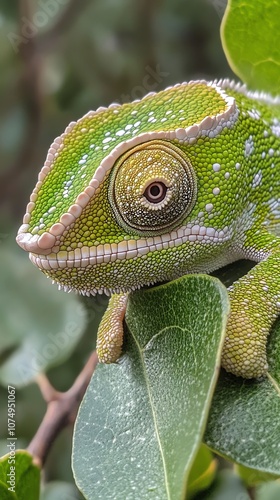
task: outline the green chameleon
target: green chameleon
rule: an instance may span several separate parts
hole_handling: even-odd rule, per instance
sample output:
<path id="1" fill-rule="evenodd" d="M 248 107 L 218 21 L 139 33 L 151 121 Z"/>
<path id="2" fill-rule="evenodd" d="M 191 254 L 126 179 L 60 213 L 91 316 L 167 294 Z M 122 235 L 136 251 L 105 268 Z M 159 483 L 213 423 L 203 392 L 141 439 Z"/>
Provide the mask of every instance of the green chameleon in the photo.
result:
<path id="1" fill-rule="evenodd" d="M 231 306 L 221 364 L 230 373 L 248 378 L 259 377 L 267 371 L 266 344 L 269 329 L 280 312 L 280 239 L 277 235 L 280 223 L 280 99 L 262 93 L 250 92 L 245 87 L 228 80 L 211 82 L 200 81 L 178 84 L 158 93 L 150 93 L 142 99 L 122 105 L 116 104 L 90 112 L 76 122 L 70 123 L 63 134 L 53 141 L 33 192 L 17 237 L 18 244 L 29 253 L 31 261 L 66 291 L 75 290 L 85 295 L 100 293 L 113 294 L 99 328 L 97 344 L 99 359 L 106 363 L 115 362 L 121 354 L 124 318 L 128 292 L 146 285 L 173 279 L 187 273 L 207 273 L 243 257 L 259 263 L 228 289 Z"/>

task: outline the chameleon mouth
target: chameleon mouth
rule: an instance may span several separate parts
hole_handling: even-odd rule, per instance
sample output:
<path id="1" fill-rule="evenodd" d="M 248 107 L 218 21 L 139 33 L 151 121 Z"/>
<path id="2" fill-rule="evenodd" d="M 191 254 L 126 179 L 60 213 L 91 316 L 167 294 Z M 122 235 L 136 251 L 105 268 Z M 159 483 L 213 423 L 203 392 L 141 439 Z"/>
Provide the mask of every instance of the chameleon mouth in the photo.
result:
<path id="1" fill-rule="evenodd" d="M 230 239 L 230 231 L 228 227 L 219 230 L 211 227 L 207 227 L 196 224 L 190 224 L 173 231 L 169 234 L 160 235 L 152 237 L 143 238 L 136 240 L 126 240 L 117 244 L 116 243 L 100 245 L 89 247 L 85 246 L 71 251 L 61 251 L 55 252 L 51 251 L 47 256 L 42 253 L 30 252 L 30 259 L 33 264 L 43 270 L 53 270 L 66 268 L 80 268 L 93 267 L 101 264 L 118 261 L 138 258 L 152 252 L 180 246 L 185 243 L 194 244 L 198 242 L 201 244 L 222 244 Z"/>
<path id="2" fill-rule="evenodd" d="M 23 250 L 40 254 L 50 254 L 54 245 L 55 241 L 55 237 L 52 238 L 52 235 L 48 233 L 44 233 L 40 236 L 36 235 L 31 235 L 33 234 L 27 232 L 23 232 L 23 224 L 20 229 L 16 238 L 17 243 Z"/>

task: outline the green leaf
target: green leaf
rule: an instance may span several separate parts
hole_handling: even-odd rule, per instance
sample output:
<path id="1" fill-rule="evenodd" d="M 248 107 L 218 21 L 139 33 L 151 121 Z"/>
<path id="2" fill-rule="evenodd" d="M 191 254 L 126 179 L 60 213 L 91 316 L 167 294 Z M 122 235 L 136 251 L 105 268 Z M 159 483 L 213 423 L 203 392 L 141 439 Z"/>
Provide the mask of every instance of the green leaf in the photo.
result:
<path id="1" fill-rule="evenodd" d="M 213 399 L 204 441 L 218 453 L 238 463 L 255 470 L 280 476 L 280 342 L 280 324 L 278 320 L 271 333 L 268 345 L 268 355 L 269 369 L 266 377 L 260 380 L 245 380 L 226 373 L 222 371 Z"/>
<path id="2" fill-rule="evenodd" d="M 32 500 L 38 500 L 40 487 L 40 470 L 38 466 L 33 463 L 33 457 L 27 452 L 23 450 L 17 450 L 15 454 L 10 453 L 0 458 L 0 496 L 1 500 L 21 500 L 25 499 Z M 10 445 L 13 441 L 9 441 Z"/>
<path id="3" fill-rule="evenodd" d="M 84 330 L 86 323 L 86 311 L 76 296 L 58 291 L 56 286 L 52 286 L 49 280 L 31 264 L 25 253 L 9 241 L 5 241 L 1 249 L 0 271 L 2 286 L 5 290 L 1 297 L 0 310 L 0 383 L 21 386 L 32 381 L 38 374 L 63 361 L 72 353 Z"/>
<path id="4" fill-rule="evenodd" d="M 107 498 L 122 499 L 126 498 L 176 500 L 184 496 L 189 472 L 201 441 L 216 380 L 228 307 L 227 291 L 217 279 L 207 276 L 186 276 L 173 282 L 151 289 L 138 291 L 130 295 L 126 316 L 127 328 L 125 339 L 124 354 L 116 365 L 99 365 L 90 383 L 80 408 L 74 431 L 73 465 L 76 483 L 87 499 Z"/>
<path id="5" fill-rule="evenodd" d="M 236 75 L 252 89 L 264 90 L 274 94 L 280 94 L 280 2 L 277 0 L 229 0 L 221 26 L 221 35 L 223 47 L 229 64 Z"/>

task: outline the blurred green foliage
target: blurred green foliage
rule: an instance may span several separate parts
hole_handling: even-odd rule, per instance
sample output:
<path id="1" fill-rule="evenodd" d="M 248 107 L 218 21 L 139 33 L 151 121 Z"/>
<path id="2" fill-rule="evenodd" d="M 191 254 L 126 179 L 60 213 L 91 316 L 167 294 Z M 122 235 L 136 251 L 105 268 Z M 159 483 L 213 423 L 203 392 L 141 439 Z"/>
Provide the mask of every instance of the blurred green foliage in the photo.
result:
<path id="1" fill-rule="evenodd" d="M 80 117 L 90 109 L 116 101 L 122 102 L 141 97 L 151 90 L 160 90 L 177 82 L 198 78 L 214 78 L 232 76 L 221 47 L 219 32 L 223 2 L 206 0 L 79 0 L 2 0 L 0 6 L 0 24 L 1 28 L 0 55 L 1 74 L 0 81 L 0 147 L 1 151 L 0 174 L 0 252 L 3 259 L 6 252 L 17 253 L 14 237 L 21 222 L 25 208 L 50 144 L 55 136 L 60 135 L 69 122 Z M 68 360 L 47 372 L 50 380 L 59 391 L 70 387 L 94 346 L 96 328 L 106 304 L 106 298 L 99 297 L 95 300 L 83 299 L 90 321 L 86 332 L 75 351 Z M 24 447 L 34 434 L 45 412 L 45 404 L 36 385 L 31 385 L 17 392 L 17 435 Z M 66 429 L 58 439 L 46 465 L 45 481 L 59 480 L 73 482 L 70 466 L 71 432 Z M 26 288 L 30 291 L 34 285 L 31 265 L 26 254 L 24 265 L 30 266 L 30 275 L 22 277 L 17 284 L 0 275 L 1 297 L 6 296 L 7 286 L 14 287 L 15 298 L 19 289 L 23 295 Z M 7 403 L 7 392 L 5 387 L 0 390 L 0 419 L 1 439 L 6 439 Z M 8 322 L 8 316 L 17 315 L 16 305 L 11 288 L 9 292 L 10 300 L 2 315 L 0 326 L 4 337 L 3 324 Z M 0 362 L 9 355 L 7 343 L 0 346 Z M 27 328 L 24 317 L 16 317 L 24 332 Z M 14 260 L 10 258 L 3 262 L 7 272 Z M 46 327 L 36 317 L 37 329 L 44 331 Z M 50 295 L 54 288 L 48 282 Z"/>

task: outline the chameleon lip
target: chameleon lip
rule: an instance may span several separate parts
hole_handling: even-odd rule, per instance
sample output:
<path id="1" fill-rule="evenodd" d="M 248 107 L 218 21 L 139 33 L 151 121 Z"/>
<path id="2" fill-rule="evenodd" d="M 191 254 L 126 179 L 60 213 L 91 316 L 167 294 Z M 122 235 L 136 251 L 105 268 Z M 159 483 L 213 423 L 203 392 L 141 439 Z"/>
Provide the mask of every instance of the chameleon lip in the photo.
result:
<path id="1" fill-rule="evenodd" d="M 38 267 L 45 270 L 52 270 L 75 267 L 84 268 L 110 262 L 138 258 L 151 252 L 178 246 L 187 243 L 192 244 L 196 242 L 204 244 L 222 244 L 229 240 L 231 236 L 231 232 L 227 226 L 221 230 L 210 227 L 201 226 L 197 224 L 188 225 L 165 235 L 124 241 L 120 243 L 107 244 L 90 247 L 77 248 L 71 251 L 60 251 L 57 253 L 50 253 L 49 255 L 37 254 L 31 252 L 29 256 L 32 263 Z"/>
<path id="2" fill-rule="evenodd" d="M 26 251 L 31 252 L 45 254 L 49 254 L 51 251 L 55 244 L 55 236 L 51 234 L 47 233 L 43 233 L 41 236 L 37 235 L 33 235 L 30 233 L 24 232 L 20 232 L 21 227 L 16 238 L 16 241 L 19 246 Z"/>

